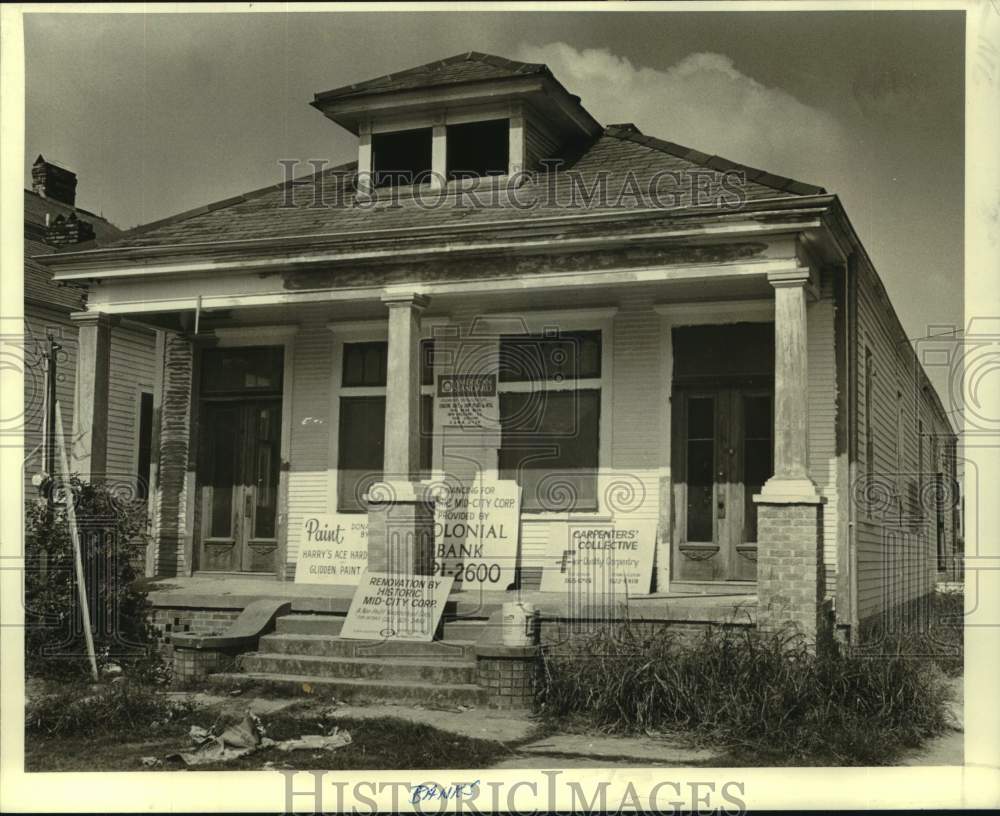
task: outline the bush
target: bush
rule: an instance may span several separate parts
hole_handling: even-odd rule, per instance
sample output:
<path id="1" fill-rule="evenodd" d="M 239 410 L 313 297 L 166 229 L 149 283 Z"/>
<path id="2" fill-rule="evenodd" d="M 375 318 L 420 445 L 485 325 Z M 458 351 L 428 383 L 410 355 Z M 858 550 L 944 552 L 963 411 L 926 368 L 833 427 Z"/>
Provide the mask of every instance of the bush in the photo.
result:
<path id="1" fill-rule="evenodd" d="M 135 562 L 146 546 L 144 504 L 118 495 L 103 485 L 86 483 L 73 476 L 71 486 L 79 533 L 92 630 L 99 666 L 115 663 L 134 673 L 155 673 L 158 662 L 152 653 L 153 631 L 147 619 L 148 606 L 145 592 L 136 587 Z M 29 675 L 67 678 L 86 675 L 89 669 L 69 525 L 65 507 L 57 503 L 51 510 L 43 501 L 29 505 L 26 512 L 26 666 Z"/>
<path id="2" fill-rule="evenodd" d="M 26 710 L 26 731 L 31 734 L 50 736 L 93 736 L 115 734 L 125 740 L 135 737 L 136 733 L 182 722 L 194 711 L 193 704 L 172 702 L 161 692 L 135 681 L 124 680 L 101 686 L 90 686 L 80 683 L 61 688 L 58 692 L 37 698 L 28 703 Z"/>
<path id="3" fill-rule="evenodd" d="M 948 728 L 949 685 L 940 669 L 931 661 L 914 661 L 895 656 L 878 659 L 837 651 L 813 654 L 799 638 L 744 630 L 714 629 L 693 641 L 679 638 L 668 627 L 648 630 L 630 622 L 594 632 L 545 653 L 541 694 L 542 714 L 551 719 L 579 718 L 589 726 L 618 733 L 679 732 L 734 748 L 749 749 L 755 758 L 799 764 L 886 764 L 904 749 Z"/>

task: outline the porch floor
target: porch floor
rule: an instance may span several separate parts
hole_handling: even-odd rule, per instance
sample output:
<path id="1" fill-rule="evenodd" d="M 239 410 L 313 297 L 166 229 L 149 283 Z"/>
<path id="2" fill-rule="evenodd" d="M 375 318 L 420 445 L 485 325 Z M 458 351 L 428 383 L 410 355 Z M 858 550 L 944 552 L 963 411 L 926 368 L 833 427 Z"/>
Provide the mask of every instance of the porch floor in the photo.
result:
<path id="1" fill-rule="evenodd" d="M 329 613 L 346 614 L 354 594 L 354 587 L 311 585 L 258 577 L 196 575 L 191 577 L 164 578 L 151 581 L 147 587 L 151 604 L 155 607 L 217 609 L 241 609 L 254 600 L 265 598 L 291 601 L 293 612 Z M 627 602 L 629 616 L 636 619 L 667 621 L 718 622 L 728 621 L 749 622 L 756 619 L 757 595 L 721 589 L 717 592 L 698 594 L 671 592 L 632 597 Z M 546 618 L 575 617 L 570 611 L 570 601 L 564 593 L 543 592 L 538 590 L 465 590 L 452 592 L 446 612 L 453 616 L 486 617 L 506 602 L 518 600 L 532 604 Z"/>

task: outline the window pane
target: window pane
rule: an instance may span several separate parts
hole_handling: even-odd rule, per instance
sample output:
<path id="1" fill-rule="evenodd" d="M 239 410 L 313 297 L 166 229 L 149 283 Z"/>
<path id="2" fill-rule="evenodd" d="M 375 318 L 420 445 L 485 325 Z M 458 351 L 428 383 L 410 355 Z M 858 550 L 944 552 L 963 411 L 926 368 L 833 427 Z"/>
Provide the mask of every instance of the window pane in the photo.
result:
<path id="1" fill-rule="evenodd" d="M 387 342 L 367 342 L 346 344 L 343 348 L 343 364 L 342 385 L 346 387 L 378 387 L 385 386 L 387 377 Z"/>
<path id="2" fill-rule="evenodd" d="M 541 335 L 501 336 L 500 348 L 499 377 L 500 382 L 535 382 L 593 378 L 601 377 L 601 331 L 577 331 L 573 332 L 563 332 L 551 337 Z"/>
<path id="3" fill-rule="evenodd" d="M 404 185 L 429 181 L 429 172 L 432 166 L 432 128 L 417 129 L 392 133 L 375 134 L 372 139 L 374 182 L 375 186 L 384 186 L 390 184 L 400 184 Z"/>
<path id="4" fill-rule="evenodd" d="M 580 390 L 545 393 L 511 393 L 499 395 L 502 433 L 499 463 L 501 478 L 517 480 L 522 488 L 522 510 L 529 511 L 597 510 L 597 478 L 599 447 L 600 390 Z"/>
<path id="5" fill-rule="evenodd" d="M 341 397 L 340 402 L 338 464 L 338 509 L 342 512 L 362 512 L 366 509 L 361 500 L 371 484 L 381 479 L 383 468 L 385 397 Z"/>
<path id="6" fill-rule="evenodd" d="M 433 339 L 421 340 L 420 349 L 421 381 L 421 385 L 434 385 L 434 361 L 435 348 Z"/>
<path id="7" fill-rule="evenodd" d="M 247 347 L 237 348 L 207 349 L 201 354 L 201 389 L 204 394 L 251 392 L 280 392 L 282 388 L 283 362 L 283 347 Z"/>
<path id="8" fill-rule="evenodd" d="M 279 475 L 280 453 L 280 408 L 263 406 L 256 409 L 256 432 L 255 483 L 256 505 L 254 517 L 254 538 L 274 538 L 276 527 L 277 491 Z"/>
<path id="9" fill-rule="evenodd" d="M 429 479 L 432 466 L 433 436 L 433 397 L 429 395 L 422 395 L 420 401 L 420 457 L 419 466 L 421 479 Z"/>
<path id="10" fill-rule="evenodd" d="M 216 410 L 210 419 L 209 430 L 212 435 L 211 456 L 209 464 L 209 483 L 212 489 L 211 516 L 209 527 L 209 536 L 215 538 L 227 538 L 232 536 L 233 495 L 234 487 L 238 475 L 237 468 L 239 421 L 238 409 L 228 408 Z"/>
<path id="11" fill-rule="evenodd" d="M 503 119 L 447 126 L 447 171 L 449 179 L 472 176 L 507 175 L 509 160 L 509 120 Z"/>
<path id="12" fill-rule="evenodd" d="M 687 429 L 687 523 L 686 537 L 688 541 L 705 542 L 713 541 L 713 500 L 715 443 L 714 439 L 715 407 L 714 399 L 708 397 L 690 398 L 688 404 Z"/>
<path id="13" fill-rule="evenodd" d="M 773 425 L 771 411 L 771 397 L 767 395 L 743 397 L 745 439 L 744 444 L 744 528 L 743 539 L 747 542 L 757 542 L 757 506 L 753 501 L 753 495 L 758 494 L 773 471 L 772 459 L 773 455 Z"/>
<path id="14" fill-rule="evenodd" d="M 138 498 L 144 499 L 148 497 L 151 457 L 153 421 L 153 394 L 143 391 L 140 396 L 139 413 L 137 472 L 137 487 L 136 494 Z"/>

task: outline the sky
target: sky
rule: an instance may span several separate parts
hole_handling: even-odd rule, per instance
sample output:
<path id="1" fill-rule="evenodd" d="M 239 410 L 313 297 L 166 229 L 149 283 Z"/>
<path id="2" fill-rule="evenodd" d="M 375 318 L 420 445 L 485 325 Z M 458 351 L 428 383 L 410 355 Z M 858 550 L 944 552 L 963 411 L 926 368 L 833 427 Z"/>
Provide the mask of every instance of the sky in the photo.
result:
<path id="1" fill-rule="evenodd" d="M 78 204 L 126 228 L 283 180 L 279 160 L 320 158 L 338 163 L 355 159 L 355 139 L 308 105 L 314 93 L 471 50 L 546 64 L 602 124 L 633 122 L 645 133 L 819 186 L 840 196 L 911 338 L 925 336 L 929 326 L 962 325 L 964 166 L 964 14 L 960 12 L 642 12 L 361 12 L 155 15 L 149 14 L 25 14 L 26 94 L 25 186 L 30 187 L 30 164 L 39 153 L 78 173 Z M 945 372 L 931 371 L 941 391 Z"/>

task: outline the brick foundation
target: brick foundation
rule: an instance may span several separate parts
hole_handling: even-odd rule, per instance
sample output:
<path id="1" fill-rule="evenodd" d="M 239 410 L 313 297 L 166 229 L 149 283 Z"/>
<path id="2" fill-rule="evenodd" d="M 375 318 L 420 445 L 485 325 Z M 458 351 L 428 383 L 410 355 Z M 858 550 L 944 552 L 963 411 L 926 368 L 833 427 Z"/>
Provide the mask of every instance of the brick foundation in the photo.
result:
<path id="1" fill-rule="evenodd" d="M 811 642 L 823 641 L 829 633 L 829 621 L 824 601 L 825 589 L 822 544 L 822 505 L 815 503 L 774 503 L 758 502 L 758 553 L 757 572 L 758 603 L 757 620 L 761 631 L 796 629 Z"/>
<path id="2" fill-rule="evenodd" d="M 173 649 L 172 662 L 175 682 L 189 681 L 215 673 L 232 671 L 236 669 L 238 650 L 195 649 L 179 647 Z"/>
<path id="3" fill-rule="evenodd" d="M 201 635 L 222 634 L 241 613 L 243 609 L 206 609 L 157 607 L 152 610 L 150 619 L 155 630 L 160 653 L 167 662 L 173 659 L 173 648 L 172 637 L 174 633 L 185 633 Z"/>
<path id="4" fill-rule="evenodd" d="M 524 711 L 534 708 L 535 696 L 539 681 L 540 663 L 540 650 L 538 646 L 520 647 L 497 646 L 477 647 L 476 663 L 478 684 L 486 691 L 488 707 L 495 709 Z"/>

